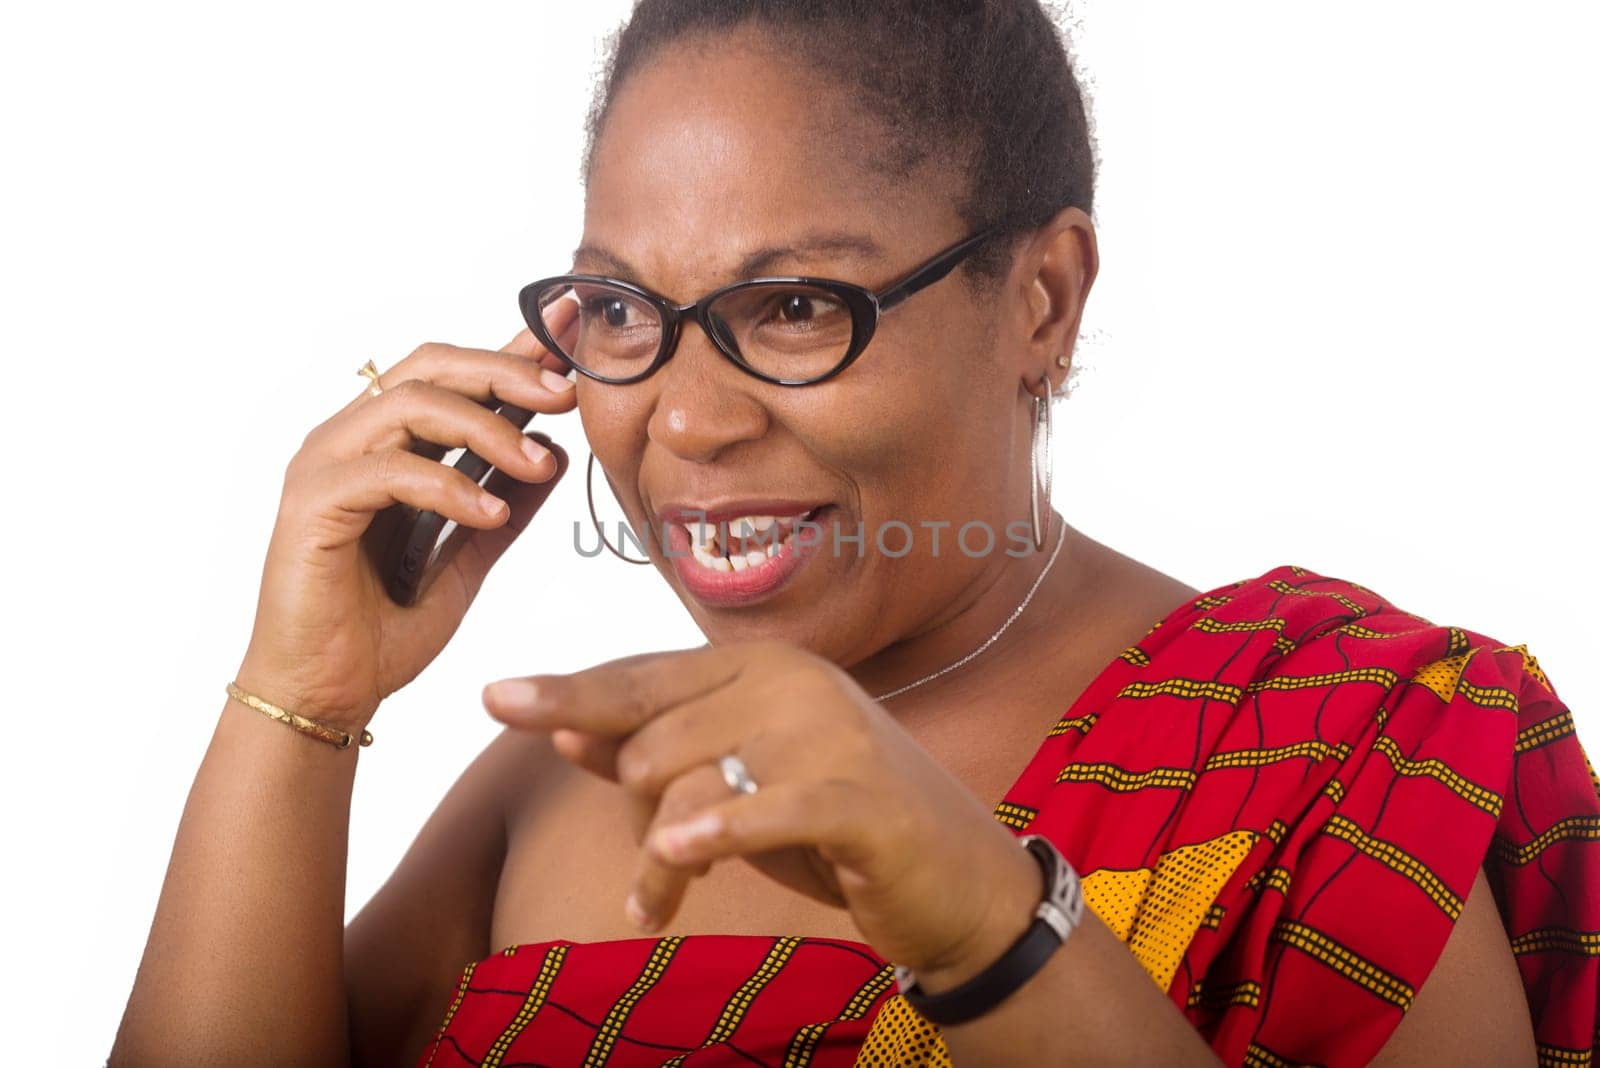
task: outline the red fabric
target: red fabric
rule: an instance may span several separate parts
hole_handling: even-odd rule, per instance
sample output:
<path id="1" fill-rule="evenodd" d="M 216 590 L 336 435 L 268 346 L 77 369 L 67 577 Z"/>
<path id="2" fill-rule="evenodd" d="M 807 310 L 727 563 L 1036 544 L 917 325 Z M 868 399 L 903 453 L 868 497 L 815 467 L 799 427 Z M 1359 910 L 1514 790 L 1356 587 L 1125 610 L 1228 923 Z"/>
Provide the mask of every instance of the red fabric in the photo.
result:
<path id="1" fill-rule="evenodd" d="M 1092 682 L 1045 740 L 995 812 L 1013 831 L 1048 835 L 1096 888 L 1089 901 L 1114 928 L 1108 889 L 1162 864 L 1156 887 L 1203 886 L 1210 909 L 1196 931 L 1182 928 L 1183 903 L 1162 890 L 1137 903 L 1133 949 L 1153 975 L 1169 970 L 1168 994 L 1227 1064 L 1365 1064 L 1386 1040 L 1432 969 L 1480 867 L 1485 867 L 1526 987 L 1543 1064 L 1590 1064 L 1600 1003 L 1600 786 L 1575 737 L 1571 716 L 1527 650 L 1405 613 L 1359 585 L 1286 566 L 1214 590 L 1173 610 Z M 866 1041 L 874 1064 L 937 1064 L 943 1043 L 902 1042 L 891 1058 L 870 1026 L 894 991 L 887 964 L 859 942 L 748 936 L 697 936 L 590 944 L 555 942 L 517 946 L 466 967 L 420 1066 L 515 1064 L 852 1065 Z M 1218 842 L 1239 846 L 1231 858 L 1214 852 Z"/>
<path id="2" fill-rule="evenodd" d="M 418 1064 L 440 1066 L 505 1064 L 714 1065 L 784 1064 L 788 1052 L 819 1068 L 852 1065 L 871 1024 L 868 1015 L 894 987 L 883 961 L 862 944 L 829 939 L 699 935 L 681 939 L 640 938 L 613 942 L 577 944 L 565 941 L 513 947 L 465 969 L 457 988 L 467 990 L 441 1035 Z M 753 996 L 742 1014 L 735 1008 L 736 1030 L 706 1049 L 699 1048 L 718 1034 L 724 1010 L 747 983 Z M 538 980 L 542 969 L 557 976 L 545 996 Z M 679 1063 L 673 1057 L 699 1050 Z M 825 1030 L 805 1025 L 831 1023 Z"/>

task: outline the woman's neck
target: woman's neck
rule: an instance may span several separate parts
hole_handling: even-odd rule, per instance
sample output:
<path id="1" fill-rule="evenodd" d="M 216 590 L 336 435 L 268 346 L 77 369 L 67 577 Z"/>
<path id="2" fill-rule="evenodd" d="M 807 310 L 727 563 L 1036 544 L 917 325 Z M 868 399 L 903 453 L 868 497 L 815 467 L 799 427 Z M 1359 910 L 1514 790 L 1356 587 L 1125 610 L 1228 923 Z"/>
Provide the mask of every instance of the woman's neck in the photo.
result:
<path id="1" fill-rule="evenodd" d="M 908 725 L 961 695 L 994 691 L 999 679 L 1015 680 L 1022 665 L 1048 665 L 1064 629 L 1083 616 L 1086 589 L 1093 577 L 1097 545 L 1054 514 L 1044 550 L 1021 558 L 1008 558 L 1012 566 L 998 568 L 982 587 L 914 634 L 905 637 L 849 667 L 850 675 L 871 695 L 885 694 L 954 664 L 983 645 L 1004 626 L 1001 637 L 965 664 L 883 702 L 885 708 Z M 1049 562 L 1058 536 L 1062 539 L 1059 554 L 1021 614 L 1011 619 Z"/>

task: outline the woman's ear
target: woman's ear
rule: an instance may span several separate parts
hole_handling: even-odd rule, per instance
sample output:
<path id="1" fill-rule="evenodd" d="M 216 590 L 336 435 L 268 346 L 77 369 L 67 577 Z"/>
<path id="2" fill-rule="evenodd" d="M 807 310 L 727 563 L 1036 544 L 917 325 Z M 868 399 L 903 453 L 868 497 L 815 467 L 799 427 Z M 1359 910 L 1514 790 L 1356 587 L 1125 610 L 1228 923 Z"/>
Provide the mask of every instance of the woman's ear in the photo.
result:
<path id="1" fill-rule="evenodd" d="M 1042 372 L 1050 378 L 1053 390 L 1058 390 L 1068 375 L 1086 301 L 1098 270 L 1098 250 L 1093 222 L 1080 208 L 1070 207 L 1063 210 L 1040 228 L 1019 258 L 1020 280 L 1025 289 L 1026 367 L 1020 369 L 1026 382 L 1034 382 Z"/>

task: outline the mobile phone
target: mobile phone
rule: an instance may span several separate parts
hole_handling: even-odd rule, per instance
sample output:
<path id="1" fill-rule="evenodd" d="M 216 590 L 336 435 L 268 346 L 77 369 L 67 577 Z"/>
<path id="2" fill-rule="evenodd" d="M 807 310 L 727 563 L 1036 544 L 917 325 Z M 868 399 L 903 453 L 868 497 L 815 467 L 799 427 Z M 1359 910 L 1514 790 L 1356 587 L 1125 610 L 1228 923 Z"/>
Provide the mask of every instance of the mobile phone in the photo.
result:
<path id="1" fill-rule="evenodd" d="M 369 532 L 377 551 L 377 563 L 386 593 L 399 606 L 410 606 L 416 602 L 448 559 L 446 548 L 449 537 L 459 524 L 436 512 L 397 502 L 375 515 Z M 465 449 L 452 466 L 481 486 L 496 470 L 489 462 L 469 449 Z M 530 423 L 535 413 L 492 398 L 476 402 L 506 418 L 521 431 Z M 411 451 L 441 459 L 453 450 L 442 450 L 435 444 L 420 441 Z M 549 447 L 550 442 L 541 435 L 533 435 Z"/>

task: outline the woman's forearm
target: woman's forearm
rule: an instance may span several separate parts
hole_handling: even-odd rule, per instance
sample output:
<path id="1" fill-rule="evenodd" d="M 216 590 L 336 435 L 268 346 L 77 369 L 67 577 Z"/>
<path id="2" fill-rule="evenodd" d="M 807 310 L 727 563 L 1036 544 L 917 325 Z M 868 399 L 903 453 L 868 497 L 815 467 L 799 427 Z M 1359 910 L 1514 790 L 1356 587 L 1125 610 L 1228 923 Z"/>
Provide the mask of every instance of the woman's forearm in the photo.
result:
<path id="1" fill-rule="evenodd" d="M 340 750 L 247 707 L 227 701 L 187 800 L 147 944 L 109 1062 L 113 1068 L 153 1065 L 224 1064 L 349 1065 L 349 1051 L 343 968 L 343 920 L 350 807 L 358 746 Z M 243 673 L 239 684 L 253 689 Z"/>

